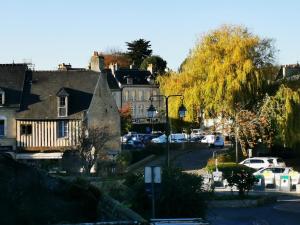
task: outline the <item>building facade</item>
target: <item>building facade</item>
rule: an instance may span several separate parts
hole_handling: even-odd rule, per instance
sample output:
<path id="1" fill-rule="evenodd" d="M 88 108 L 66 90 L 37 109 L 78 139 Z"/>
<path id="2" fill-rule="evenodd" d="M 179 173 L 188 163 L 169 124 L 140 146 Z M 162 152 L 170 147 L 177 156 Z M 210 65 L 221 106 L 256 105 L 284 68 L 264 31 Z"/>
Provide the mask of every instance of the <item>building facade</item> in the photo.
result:
<path id="1" fill-rule="evenodd" d="M 148 124 L 152 122 L 157 123 L 164 123 L 165 119 L 164 110 L 164 99 L 158 96 L 160 95 L 159 86 L 155 83 L 154 78 L 150 71 L 145 70 L 118 68 L 118 64 L 111 64 L 110 67 L 111 75 L 111 79 L 115 79 L 118 88 L 117 90 L 116 85 L 110 85 L 110 87 L 113 92 L 114 97 L 119 109 L 126 107 L 130 107 L 131 111 L 132 120 L 133 124 Z M 158 112 L 152 120 L 148 119 L 147 110 L 151 103 L 154 105 Z M 151 102 L 150 98 L 152 98 L 152 102 Z"/>
<path id="2" fill-rule="evenodd" d="M 80 138 L 83 133 L 83 127 L 94 128 L 101 128 L 105 129 L 109 137 L 105 144 L 104 149 L 111 151 L 120 151 L 120 118 L 117 106 L 113 98 L 107 82 L 107 76 L 101 66 L 103 60 L 98 54 L 94 54 L 91 60 L 92 69 L 72 69 L 70 65 L 55 71 L 32 71 L 27 69 L 25 65 L 23 70 L 10 69 L 13 66 L 0 67 L 0 78 L 5 78 L 0 80 L 0 99 L 2 104 L 0 106 L 0 145 L 7 150 L 18 150 L 18 152 L 45 152 L 62 151 L 70 149 L 74 149 L 78 146 Z"/>
<path id="3" fill-rule="evenodd" d="M 0 67 L 0 151 L 16 150 L 16 114 L 20 108 L 23 90 L 23 86 L 25 81 L 25 74 L 27 69 L 27 65 L 23 64 L 1 64 Z"/>

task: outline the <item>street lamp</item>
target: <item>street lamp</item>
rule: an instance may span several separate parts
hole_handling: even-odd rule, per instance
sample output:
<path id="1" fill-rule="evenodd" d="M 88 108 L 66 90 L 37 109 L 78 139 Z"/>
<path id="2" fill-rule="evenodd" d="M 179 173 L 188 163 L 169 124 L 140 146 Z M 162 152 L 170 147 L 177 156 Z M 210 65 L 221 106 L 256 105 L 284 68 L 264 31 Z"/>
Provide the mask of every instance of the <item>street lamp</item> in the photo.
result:
<path id="1" fill-rule="evenodd" d="M 151 118 L 155 115 L 157 111 L 156 110 L 152 103 L 154 97 L 161 97 L 165 98 L 166 119 L 166 140 L 167 148 L 166 163 L 168 168 L 170 163 L 169 156 L 169 138 L 170 132 L 169 117 L 168 106 L 169 108 L 168 102 L 170 97 L 181 97 L 181 105 L 178 110 L 179 117 L 182 119 L 185 115 L 187 111 L 183 103 L 184 96 L 182 95 L 171 95 L 167 96 L 163 95 L 152 95 L 150 98 L 151 104 L 147 111 L 148 113 L 148 117 Z"/>
<path id="2" fill-rule="evenodd" d="M 153 131 L 153 126 L 154 128 L 153 121 L 155 116 L 157 112 L 155 108 L 152 103 L 152 102 L 151 100 L 151 104 L 147 110 L 148 117 L 150 120 L 152 126 L 151 131 L 152 133 Z"/>

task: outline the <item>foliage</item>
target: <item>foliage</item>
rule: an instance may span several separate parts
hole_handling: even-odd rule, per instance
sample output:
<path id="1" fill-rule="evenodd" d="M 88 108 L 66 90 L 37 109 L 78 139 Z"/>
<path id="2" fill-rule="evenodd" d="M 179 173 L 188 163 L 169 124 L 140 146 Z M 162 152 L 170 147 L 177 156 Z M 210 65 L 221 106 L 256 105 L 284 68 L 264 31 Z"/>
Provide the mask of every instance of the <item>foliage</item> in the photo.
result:
<path id="1" fill-rule="evenodd" d="M 106 143 L 110 140 L 109 129 L 108 127 L 87 127 L 83 126 L 81 133 L 80 133 L 78 149 L 80 156 L 83 161 L 84 172 L 88 174 L 93 166 L 97 164 L 96 163 L 104 154 L 104 147 Z"/>
<path id="2" fill-rule="evenodd" d="M 272 140 L 275 132 L 269 120 L 267 115 L 263 115 L 259 113 L 255 113 L 248 110 L 241 110 L 236 114 L 234 127 L 235 129 L 235 135 L 237 135 L 239 143 L 240 143 L 244 156 L 248 155 L 247 154 L 247 149 L 251 148 L 252 149 L 260 142 L 265 143 L 269 147 L 271 146 Z"/>
<path id="3" fill-rule="evenodd" d="M 167 62 L 159 56 L 154 55 L 156 56 L 152 56 L 145 58 L 141 64 L 140 69 L 145 70 L 147 69 L 149 64 L 152 64 L 152 68 L 155 75 L 160 74 L 164 74 L 166 68 Z"/>
<path id="4" fill-rule="evenodd" d="M 288 147 L 295 147 L 299 143 L 300 137 L 300 123 L 299 119 L 300 115 L 300 89 L 296 90 L 293 90 L 285 85 L 281 85 L 278 90 L 274 96 L 266 96 L 261 107 L 261 114 L 265 116 L 275 131 L 275 143 L 282 143 Z"/>
<path id="5" fill-rule="evenodd" d="M 229 178 L 233 173 L 240 173 L 242 170 L 247 171 L 250 173 L 256 172 L 255 171 L 253 168 L 247 167 L 243 165 L 234 163 L 235 162 L 226 162 L 224 163 L 219 163 L 218 166 L 218 170 L 222 172 L 225 179 Z M 210 164 L 205 168 L 210 172 L 211 172 L 215 170 L 215 166 L 214 164 Z"/>
<path id="6" fill-rule="evenodd" d="M 105 68 L 108 68 L 110 64 L 114 64 L 117 63 L 119 67 L 121 67 L 128 68 L 130 65 L 130 58 L 124 53 L 123 53 L 119 52 L 121 53 L 116 53 L 104 54 L 104 62 Z"/>
<path id="7" fill-rule="evenodd" d="M 136 68 L 139 68 L 144 59 L 151 55 L 152 53 L 150 41 L 147 41 L 143 39 L 139 39 L 131 42 L 126 42 L 127 47 L 128 51 L 127 54 Z"/>
<path id="8" fill-rule="evenodd" d="M 232 156 L 226 153 L 222 154 L 218 154 L 215 158 L 210 158 L 207 162 L 207 166 L 215 166 L 215 160 L 218 159 L 218 163 L 231 162 L 233 162 L 233 160 Z"/>
<path id="9" fill-rule="evenodd" d="M 171 72 L 166 76 L 162 76 L 158 79 L 161 89 L 164 94 L 184 94 L 185 98 L 185 104 L 188 110 L 186 120 L 191 121 L 195 120 L 194 112 L 196 108 L 203 110 L 206 117 L 215 117 L 219 116 L 226 117 L 234 116 L 236 108 L 236 104 L 245 105 L 249 108 L 264 96 L 269 79 L 274 78 L 270 75 L 273 70 L 274 50 L 271 39 L 262 39 L 248 31 L 248 29 L 242 26 L 227 26 L 225 25 L 202 36 L 182 66 L 181 73 Z M 177 117 L 177 111 L 180 101 L 171 101 L 170 114 L 171 117 Z"/>
<path id="10" fill-rule="evenodd" d="M 125 135 L 126 134 L 131 130 L 132 126 L 132 118 L 131 114 L 130 105 L 128 104 L 124 106 L 119 110 L 119 111 L 121 118 L 121 135 Z"/>
<path id="11" fill-rule="evenodd" d="M 232 175 L 227 178 L 227 180 L 230 187 L 235 186 L 237 187 L 239 191 L 239 195 L 243 196 L 245 192 L 249 193 L 248 192 L 252 187 L 256 181 L 256 179 L 254 175 L 250 172 L 246 170 L 242 170 L 238 172 L 233 172 Z"/>
<path id="12" fill-rule="evenodd" d="M 171 168 L 163 169 L 160 193 L 156 201 L 156 213 L 157 217 L 164 218 L 193 217 L 202 217 L 205 213 L 206 205 L 203 198 L 204 194 L 202 190 L 202 177 L 181 172 L 179 169 Z M 132 188 L 132 199 L 130 200 L 132 209 L 140 213 L 145 216 L 150 216 L 150 198 L 146 195 L 143 177 L 140 173 L 139 175 L 130 175 L 126 180 L 125 185 Z"/>

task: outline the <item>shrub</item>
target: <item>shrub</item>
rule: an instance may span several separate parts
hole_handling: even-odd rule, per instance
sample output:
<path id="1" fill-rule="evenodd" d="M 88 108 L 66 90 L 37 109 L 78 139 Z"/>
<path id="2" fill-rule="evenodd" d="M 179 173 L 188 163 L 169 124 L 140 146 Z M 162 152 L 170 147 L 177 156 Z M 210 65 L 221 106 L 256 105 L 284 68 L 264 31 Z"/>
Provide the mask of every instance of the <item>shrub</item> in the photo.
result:
<path id="1" fill-rule="evenodd" d="M 181 172 L 179 169 L 173 168 L 164 168 L 162 174 L 162 181 L 159 194 L 157 195 L 156 206 L 156 215 L 161 218 L 196 217 L 204 217 L 206 206 L 204 199 L 205 199 L 205 193 L 202 189 L 202 177 Z M 128 205 L 130 205 L 132 209 L 136 211 L 145 217 L 150 217 L 151 207 L 151 202 L 145 191 L 145 186 L 142 173 L 137 175 L 131 175 L 126 178 L 125 184 L 130 188 L 131 198 Z"/>
<path id="2" fill-rule="evenodd" d="M 236 171 L 229 176 L 227 180 L 230 187 L 235 186 L 237 187 L 239 191 L 239 195 L 243 197 L 244 193 L 249 191 L 257 180 L 252 173 L 248 170 L 246 170 L 242 169 L 242 170 L 238 172 Z"/>
<path id="3" fill-rule="evenodd" d="M 227 179 L 233 174 L 235 174 L 240 172 L 243 170 L 248 172 L 252 174 L 254 171 L 255 173 L 255 169 L 249 167 L 243 166 L 245 165 L 238 164 L 231 162 L 224 162 L 226 163 L 222 163 L 218 164 L 218 170 L 222 172 L 223 172 L 223 176 L 226 180 Z M 215 170 L 215 166 L 213 163 L 212 165 L 209 165 L 205 168 L 210 172 L 211 172 Z"/>

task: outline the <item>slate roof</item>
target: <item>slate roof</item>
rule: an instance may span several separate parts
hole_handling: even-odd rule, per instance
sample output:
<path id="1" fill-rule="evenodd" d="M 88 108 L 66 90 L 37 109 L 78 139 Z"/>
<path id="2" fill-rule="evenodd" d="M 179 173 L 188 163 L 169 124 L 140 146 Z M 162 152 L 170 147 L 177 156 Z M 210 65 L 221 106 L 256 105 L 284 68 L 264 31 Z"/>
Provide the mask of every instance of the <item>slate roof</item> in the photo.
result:
<path id="1" fill-rule="evenodd" d="M 120 88 L 117 81 L 113 75 L 111 71 L 111 69 L 105 69 L 104 72 L 106 72 L 107 76 L 107 80 L 109 88 L 112 89 L 120 89 Z"/>
<path id="2" fill-rule="evenodd" d="M 94 92 L 100 73 L 86 70 L 87 71 L 33 71 L 30 75 L 29 73 L 25 83 L 22 104 L 20 112 L 16 116 L 17 119 L 59 119 L 57 109 L 57 92 L 62 91 L 68 93 L 68 115 L 67 119 L 82 119 L 84 111 L 85 111 L 89 108 Z"/>
<path id="3" fill-rule="evenodd" d="M 127 85 L 127 78 L 132 78 L 133 80 L 132 86 L 133 85 L 148 85 L 150 84 L 147 80 L 148 77 L 152 75 L 151 74 L 150 72 L 145 70 L 131 69 L 125 69 L 121 68 L 115 72 L 116 79 L 123 85 Z"/>
<path id="4" fill-rule="evenodd" d="M 14 107 L 19 108 L 20 106 L 23 87 L 24 82 L 25 78 L 25 74 L 27 69 L 27 65 L 25 64 L 0 64 L 0 87 L 5 93 L 5 102 L 4 106 L 7 107 Z"/>

